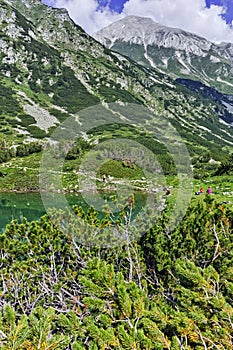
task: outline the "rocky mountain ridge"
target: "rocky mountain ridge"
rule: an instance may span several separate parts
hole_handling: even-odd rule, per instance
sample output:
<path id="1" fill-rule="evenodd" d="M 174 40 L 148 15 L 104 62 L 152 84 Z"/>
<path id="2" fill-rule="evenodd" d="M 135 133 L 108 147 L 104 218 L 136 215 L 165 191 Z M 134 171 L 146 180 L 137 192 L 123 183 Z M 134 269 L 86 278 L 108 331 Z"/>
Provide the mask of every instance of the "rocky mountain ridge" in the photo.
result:
<path id="1" fill-rule="evenodd" d="M 0 129 L 2 136 L 18 140 L 34 138 L 49 138 L 54 128 L 71 115 L 77 114 L 82 109 L 98 104 L 109 110 L 110 102 L 116 102 L 121 104 L 138 103 L 148 107 L 158 115 L 163 117 L 174 125 L 189 147 L 192 156 L 209 153 L 209 157 L 217 159 L 219 154 L 227 154 L 229 149 L 233 146 L 232 115 L 227 106 L 206 96 L 200 96 L 198 92 L 179 84 L 170 77 L 153 68 L 144 67 L 129 59 L 106 48 L 87 34 L 69 18 L 66 11 L 51 8 L 43 4 L 38 0 L 7 0 L 0 0 L 0 58 L 1 70 Z M 225 103 L 231 104 L 231 100 Z"/>
<path id="2" fill-rule="evenodd" d="M 233 93 L 233 43 L 225 43 L 217 44 L 210 42 L 204 38 L 180 29 L 166 27 L 155 22 L 152 19 L 134 16 L 130 16 L 113 23 L 94 34 L 95 38 L 107 47 L 111 49 L 127 56 L 139 63 L 148 67 L 153 67 L 176 78 L 181 77 L 198 80 L 206 84 L 217 88 L 221 91 L 227 93 Z"/>

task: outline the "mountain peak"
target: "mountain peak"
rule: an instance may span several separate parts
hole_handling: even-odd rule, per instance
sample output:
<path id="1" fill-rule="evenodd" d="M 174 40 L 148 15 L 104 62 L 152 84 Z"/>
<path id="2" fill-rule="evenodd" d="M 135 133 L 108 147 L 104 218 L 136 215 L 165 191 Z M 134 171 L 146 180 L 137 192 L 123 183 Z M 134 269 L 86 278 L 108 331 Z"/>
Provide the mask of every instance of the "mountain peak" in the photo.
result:
<path id="1" fill-rule="evenodd" d="M 157 68 L 164 73 L 171 75 L 176 78 L 181 77 L 191 79 L 198 80 L 207 85 L 213 86 L 223 92 L 230 93 L 233 89 L 232 71 L 233 69 L 233 44 L 227 43 L 215 44 L 204 38 L 177 28 L 170 28 L 155 22 L 151 18 L 147 18 L 135 16 L 130 16 L 117 21 L 97 32 L 94 36 L 100 42 L 107 47 L 124 55 L 147 67 Z"/>
<path id="2" fill-rule="evenodd" d="M 209 50 L 213 44 L 206 39 L 177 28 L 166 27 L 154 21 L 150 18 L 135 16 L 129 16 L 125 18 L 113 23 L 94 34 L 93 36 L 103 44 L 111 48 L 116 40 L 133 44 L 137 44 L 146 46 L 149 45 L 156 45 L 168 48 L 174 48 L 178 50 L 184 50 L 188 53 L 193 53 L 197 55 L 203 55 L 204 51 Z"/>

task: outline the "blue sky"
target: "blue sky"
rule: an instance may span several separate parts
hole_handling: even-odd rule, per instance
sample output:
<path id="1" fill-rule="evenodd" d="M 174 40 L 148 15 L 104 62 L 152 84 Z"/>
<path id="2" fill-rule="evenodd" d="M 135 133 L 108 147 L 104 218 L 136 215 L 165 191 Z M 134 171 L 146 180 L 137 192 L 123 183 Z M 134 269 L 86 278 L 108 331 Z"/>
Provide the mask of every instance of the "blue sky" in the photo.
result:
<path id="1" fill-rule="evenodd" d="M 231 24 L 233 19 L 233 0 L 206 0 L 206 6 L 209 7 L 214 4 L 214 5 L 223 6 L 224 8 L 224 13 L 223 11 L 222 18 L 227 22 L 225 23 Z"/>
<path id="2" fill-rule="evenodd" d="M 229 42 L 233 42 L 233 0 L 42 0 L 45 4 L 56 7 L 63 7 L 67 9 L 72 19 L 86 31 L 91 34 L 115 21 L 120 19 L 128 15 L 136 15 L 144 17 L 150 17 L 159 23 L 167 26 L 180 28 L 197 34 L 215 42 L 219 42 L 224 41 Z"/>
<path id="3" fill-rule="evenodd" d="M 121 13 L 124 7 L 124 5 L 127 0 L 111 0 L 110 2 L 106 0 L 99 0 L 98 3 L 103 6 L 109 5 L 109 7 L 110 9 L 119 13 Z"/>
<path id="4" fill-rule="evenodd" d="M 212 5 L 225 6 L 224 13 L 222 16 L 225 20 L 227 23 L 231 23 L 233 19 L 233 0 L 206 0 L 206 5 L 208 8 Z M 105 6 L 109 5 L 110 9 L 119 13 L 122 12 L 125 2 L 129 1 L 127 0 L 111 0 L 110 2 L 106 0 L 98 0 L 98 2 L 100 5 Z"/>

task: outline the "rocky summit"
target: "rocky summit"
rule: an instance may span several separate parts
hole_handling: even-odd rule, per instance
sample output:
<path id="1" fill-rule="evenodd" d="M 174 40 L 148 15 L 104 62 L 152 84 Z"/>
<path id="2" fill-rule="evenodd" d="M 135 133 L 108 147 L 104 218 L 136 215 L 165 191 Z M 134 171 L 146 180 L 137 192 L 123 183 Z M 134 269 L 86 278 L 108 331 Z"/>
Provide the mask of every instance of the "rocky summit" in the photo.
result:
<path id="1" fill-rule="evenodd" d="M 94 37 L 105 45 L 111 49 L 127 56 L 139 63 L 147 67 L 153 67 L 176 78 L 179 77 L 193 79 L 216 88 L 225 93 L 233 93 L 233 43 L 226 43 L 216 44 L 194 34 L 175 28 L 170 28 L 156 23 L 152 19 L 134 16 L 129 16 L 110 25 L 95 33 Z"/>

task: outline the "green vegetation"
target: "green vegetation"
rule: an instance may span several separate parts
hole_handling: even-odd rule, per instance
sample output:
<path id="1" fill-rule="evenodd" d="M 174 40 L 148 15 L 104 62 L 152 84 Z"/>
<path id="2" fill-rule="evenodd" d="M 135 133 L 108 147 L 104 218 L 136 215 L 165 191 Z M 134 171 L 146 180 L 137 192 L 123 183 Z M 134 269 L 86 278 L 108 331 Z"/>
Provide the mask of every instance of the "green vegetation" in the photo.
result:
<path id="1" fill-rule="evenodd" d="M 141 64 L 120 57 L 97 43 L 71 21 L 61 22 L 62 10 L 48 9 L 39 0 L 29 1 L 29 7 L 21 0 L 0 1 L 3 19 L 0 25 L 0 35 L 2 42 L 0 79 L 0 191 L 39 191 L 39 174 L 42 149 L 58 124 L 75 113 L 85 125 L 80 110 L 102 103 L 102 110 L 92 118 L 98 117 L 105 125 L 90 129 L 84 138 L 78 138 L 72 147 L 66 140 L 66 130 L 62 129 L 63 142 L 53 145 L 51 152 L 55 162 L 61 154 L 64 159 L 63 169 L 52 169 L 53 176 L 62 175 L 62 191 L 66 193 L 79 191 L 79 167 L 86 158 L 91 170 L 98 160 L 100 165 L 93 179 L 103 203 L 102 211 L 97 211 L 82 200 L 80 206 L 73 206 L 73 215 L 66 209 L 57 211 L 53 208 L 37 221 L 11 221 L 0 235 L 0 259 L 1 273 L 0 296 L 0 350 L 56 350 L 100 349 L 191 350 L 232 349 L 233 309 L 232 305 L 233 289 L 232 273 L 233 245 L 232 197 L 233 193 L 232 169 L 232 129 L 218 120 L 223 116 L 230 124 L 232 115 L 226 113 L 226 106 L 174 82 L 171 78 L 149 68 L 141 49 L 135 44 L 128 49 Z M 135 125 L 118 124 L 120 112 L 124 118 L 124 108 L 130 103 L 139 103 L 154 111 L 154 130 L 161 131 L 155 117 L 164 117 L 164 125 L 173 125 L 187 146 L 194 169 L 194 188 L 191 203 L 183 220 L 171 231 L 166 227 L 174 207 L 179 185 L 175 163 L 166 146 L 168 134 L 164 135 L 164 143 L 145 130 L 147 120 L 132 106 Z M 133 221 L 139 210 L 147 220 L 154 215 L 153 210 L 143 210 L 148 197 L 146 173 L 140 162 L 141 158 L 146 170 L 164 175 L 172 195 L 162 194 L 166 205 L 161 215 L 151 227 L 142 220 L 140 227 L 143 236 L 138 237 Z M 45 116 L 39 114 L 42 108 L 58 119 L 47 127 L 39 129 L 36 119 Z M 170 57 L 167 68 L 177 73 L 180 69 L 171 49 L 168 53 Z M 195 195 L 201 186 L 205 190 L 209 184 L 213 189 L 214 195 Z M 126 203 L 124 207 L 120 202 L 116 188 L 122 186 Z M 124 187 L 126 181 L 131 182 L 135 194 L 129 196 Z M 155 52 L 151 46 L 148 53 L 162 59 L 162 49 Z M 118 210 L 114 213 L 107 199 L 108 194 Z M 215 78 L 217 73 L 211 67 L 204 71 Z M 8 28 L 8 18 L 18 34 Z M 113 231 L 116 244 L 110 245 Z M 111 114 L 112 105 L 108 102 L 117 102 Z M 121 138 L 120 144 L 110 142 Z M 28 142 L 32 136 L 37 142 Z M 207 65 L 208 56 L 202 61 Z M 132 148 L 126 148 L 131 140 Z M 87 177 L 85 170 L 80 176 Z M 143 148 L 148 149 L 148 158 Z"/>
<path id="2" fill-rule="evenodd" d="M 0 143 L 0 172 L 1 176 L 0 183 L 0 191 L 33 191 L 38 190 L 39 164 L 42 149 L 42 145 L 37 142 L 27 143 L 22 143 L 16 146 L 10 143 L 3 139 Z"/>
<path id="3" fill-rule="evenodd" d="M 218 175 L 232 175 L 233 171 L 233 154 L 231 154 L 231 155 L 227 157 L 227 159 L 223 161 L 217 170 L 215 174 Z"/>
<path id="4" fill-rule="evenodd" d="M 129 161 L 125 161 L 121 162 L 116 160 L 111 160 L 107 162 L 102 166 L 101 167 L 97 176 L 101 178 L 104 174 L 108 174 L 109 176 L 113 176 L 114 178 L 119 179 L 124 178 L 129 180 L 140 179 L 144 176 L 144 175 L 143 171 L 134 164 Z"/>
<path id="5" fill-rule="evenodd" d="M 84 108 L 94 105 L 98 104 L 100 102 L 98 98 L 89 93 L 87 90 L 75 76 L 73 70 L 67 67 L 64 67 L 63 72 L 63 76 L 57 80 L 56 84 L 53 87 L 53 91 L 55 91 L 53 98 L 53 103 L 62 106 L 66 107 L 67 111 L 71 113 L 74 113 Z"/>
<path id="6" fill-rule="evenodd" d="M 179 349 L 182 343 L 187 350 L 208 348 L 231 349 L 231 342 L 233 311 L 231 304 L 232 296 L 232 212 L 217 203 L 210 197 L 205 197 L 200 205 L 192 204 L 184 219 L 174 231 L 168 234 L 166 230 L 166 211 L 156 225 L 143 235 L 139 241 L 129 241 L 121 246 L 105 249 L 98 248 L 98 235 L 96 239 L 96 246 L 90 247 L 81 245 L 75 233 L 67 235 L 62 232 L 45 216 L 39 221 L 30 223 L 25 220 L 21 225 L 14 221 L 7 226 L 5 233 L 0 236 L 2 257 L 1 266 L 3 284 L 1 289 L 0 340 L 1 349 L 87 349 Z M 91 209 L 86 215 L 82 209 L 76 208 L 75 213 L 86 221 L 97 227 L 109 225 L 109 219 L 96 220 L 96 213 Z M 56 213 L 57 222 L 64 220 L 65 212 Z"/>

